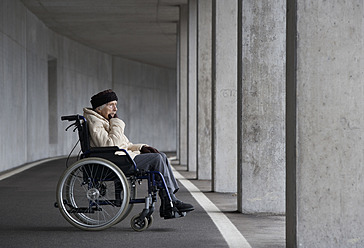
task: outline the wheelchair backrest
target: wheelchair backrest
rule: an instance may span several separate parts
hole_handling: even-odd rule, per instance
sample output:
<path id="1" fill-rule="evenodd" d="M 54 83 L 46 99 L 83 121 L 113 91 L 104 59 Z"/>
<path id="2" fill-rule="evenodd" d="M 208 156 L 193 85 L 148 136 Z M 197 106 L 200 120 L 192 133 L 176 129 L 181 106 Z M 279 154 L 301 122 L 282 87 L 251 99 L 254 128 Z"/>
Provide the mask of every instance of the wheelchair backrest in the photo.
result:
<path id="1" fill-rule="evenodd" d="M 69 116 L 62 116 L 61 119 L 63 122 L 64 120 L 71 121 L 75 121 L 71 125 L 66 128 L 66 131 L 70 128 L 74 126 L 77 128 L 82 152 L 85 153 L 86 153 L 90 150 L 90 146 L 89 131 L 86 119 L 81 115 L 71 115 Z"/>
<path id="2" fill-rule="evenodd" d="M 89 131 L 88 127 L 87 122 L 82 115 L 83 120 L 79 128 L 78 129 L 79 138 L 82 152 L 85 153 L 90 150 L 90 144 Z"/>

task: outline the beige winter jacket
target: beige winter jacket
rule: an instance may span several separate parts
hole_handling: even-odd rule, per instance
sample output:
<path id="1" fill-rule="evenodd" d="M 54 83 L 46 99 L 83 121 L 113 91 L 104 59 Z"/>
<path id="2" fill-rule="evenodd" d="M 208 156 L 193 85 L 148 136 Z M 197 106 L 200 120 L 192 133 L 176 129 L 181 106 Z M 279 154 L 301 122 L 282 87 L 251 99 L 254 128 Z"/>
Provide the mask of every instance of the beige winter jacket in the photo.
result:
<path id="1" fill-rule="evenodd" d="M 90 143 L 91 147 L 117 146 L 120 148 L 127 150 L 127 151 L 132 158 L 139 154 L 140 154 L 140 150 L 145 144 L 132 144 L 124 134 L 125 124 L 121 119 L 117 118 L 113 118 L 109 121 L 95 111 L 89 108 L 84 108 L 84 116 L 86 119 L 89 127 L 90 137 Z"/>

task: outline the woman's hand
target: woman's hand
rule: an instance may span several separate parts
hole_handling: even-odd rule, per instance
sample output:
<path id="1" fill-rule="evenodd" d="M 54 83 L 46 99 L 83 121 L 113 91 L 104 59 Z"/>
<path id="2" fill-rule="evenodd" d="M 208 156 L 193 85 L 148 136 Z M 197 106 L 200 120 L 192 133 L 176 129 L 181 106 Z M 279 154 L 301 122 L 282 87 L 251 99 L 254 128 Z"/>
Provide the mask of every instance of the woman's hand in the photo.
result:
<path id="1" fill-rule="evenodd" d="M 142 154 L 145 153 L 158 153 L 160 152 L 156 149 L 152 147 L 148 146 L 143 146 L 140 151 Z"/>
<path id="2" fill-rule="evenodd" d="M 118 118 L 117 114 L 116 113 L 112 116 L 113 115 L 109 114 L 108 117 L 109 120 L 113 118 Z"/>

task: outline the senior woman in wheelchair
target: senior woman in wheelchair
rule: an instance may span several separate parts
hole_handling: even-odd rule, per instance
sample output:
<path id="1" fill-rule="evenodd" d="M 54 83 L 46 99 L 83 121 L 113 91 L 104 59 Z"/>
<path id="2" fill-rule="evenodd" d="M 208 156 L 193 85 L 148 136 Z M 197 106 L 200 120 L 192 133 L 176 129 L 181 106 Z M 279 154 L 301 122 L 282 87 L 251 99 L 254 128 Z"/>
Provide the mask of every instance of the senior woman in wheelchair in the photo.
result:
<path id="1" fill-rule="evenodd" d="M 91 146 L 95 147 L 114 146 L 125 149 L 134 160 L 139 169 L 159 171 L 163 175 L 174 205 L 180 212 L 186 212 L 194 210 L 194 208 L 191 204 L 185 203 L 177 199 L 175 195 L 179 188 L 178 184 L 174 176 L 168 160 L 165 154 L 152 147 L 145 144 L 132 144 L 124 134 L 125 124 L 117 115 L 117 103 L 118 99 L 116 94 L 110 89 L 101 92 L 91 97 L 91 102 L 92 108 L 84 108 L 84 116 L 88 123 L 91 140 Z M 160 211 L 160 216 L 164 218 L 164 209 L 163 198 Z"/>

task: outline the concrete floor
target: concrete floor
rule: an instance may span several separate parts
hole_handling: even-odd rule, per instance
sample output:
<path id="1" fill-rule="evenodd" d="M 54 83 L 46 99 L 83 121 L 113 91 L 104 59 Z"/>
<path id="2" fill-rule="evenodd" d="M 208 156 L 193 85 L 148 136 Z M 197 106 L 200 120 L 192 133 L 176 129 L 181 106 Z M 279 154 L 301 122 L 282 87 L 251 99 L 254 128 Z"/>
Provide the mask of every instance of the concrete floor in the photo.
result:
<path id="1" fill-rule="evenodd" d="M 154 224 L 144 232 L 136 232 L 131 229 L 129 222 L 132 216 L 141 211 L 143 205 L 136 205 L 131 213 L 125 220 L 109 229 L 98 232 L 90 232 L 78 230 L 65 221 L 57 209 L 52 206 L 55 200 L 55 190 L 58 179 L 65 168 L 65 159 L 59 159 L 47 162 L 0 181 L 0 194 L 2 198 L 0 205 L 1 210 L 0 219 L 0 247 L 100 247 L 141 247 L 145 246 L 156 247 L 229 247 L 223 237 L 208 215 L 185 188 L 181 187 L 177 195 L 181 200 L 192 203 L 196 209 L 183 218 L 168 220 L 160 219 L 158 211 L 154 213 Z M 258 216 L 241 214 L 236 211 L 236 196 L 232 194 L 224 194 L 211 192 L 210 181 L 195 180 L 192 173 L 186 171 L 185 167 L 174 165 L 176 170 L 201 190 L 231 221 L 243 235 L 252 247 L 285 247 L 285 218 L 281 216 Z M 140 186 L 138 196 L 143 195 L 143 186 Z"/>
<path id="2" fill-rule="evenodd" d="M 237 212 L 237 202 L 235 194 L 225 193 L 217 193 L 211 191 L 211 180 L 195 180 L 195 173 L 187 172 L 185 167 L 173 164 L 174 168 L 181 174 L 188 179 L 202 191 L 230 220 L 234 224 L 247 240 L 253 248 L 265 248 L 272 247 L 270 248 L 286 247 L 285 242 L 285 216 L 250 215 L 247 215 Z"/>

